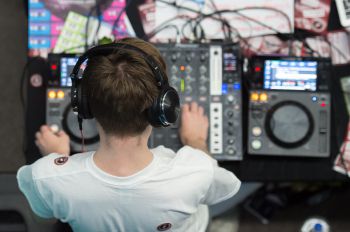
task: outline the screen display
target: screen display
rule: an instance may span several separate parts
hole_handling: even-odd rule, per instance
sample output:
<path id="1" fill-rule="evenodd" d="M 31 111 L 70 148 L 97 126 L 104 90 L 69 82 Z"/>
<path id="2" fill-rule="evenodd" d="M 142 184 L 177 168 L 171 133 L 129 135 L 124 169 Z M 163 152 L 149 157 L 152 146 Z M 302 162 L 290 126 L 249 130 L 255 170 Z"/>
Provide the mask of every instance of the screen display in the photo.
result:
<path id="1" fill-rule="evenodd" d="M 312 91 L 316 91 L 317 85 L 317 61 L 302 61 L 280 60 L 266 60 L 264 68 L 264 89 L 273 90 L 289 90 Z"/>
<path id="2" fill-rule="evenodd" d="M 96 39 L 106 37 L 114 39 L 113 37 L 118 38 L 123 38 L 132 34 L 132 29 L 125 12 L 126 0 L 107 0 L 103 1 L 89 0 L 28 0 L 28 40 L 29 56 L 38 56 L 46 57 L 48 53 L 60 53 L 64 52 L 75 53 L 83 52 L 86 38 L 90 44 Z M 86 25 L 92 30 L 86 37 L 85 33 Z M 99 6 L 100 16 L 97 16 L 97 10 Z M 98 32 L 93 29 L 99 27 Z"/>
<path id="3" fill-rule="evenodd" d="M 236 71 L 236 59 L 235 55 L 231 52 L 226 52 L 223 54 L 224 62 L 224 71 Z"/>
<path id="4" fill-rule="evenodd" d="M 75 65 L 79 58 L 80 57 L 62 57 L 60 63 L 60 82 L 62 87 L 70 87 L 72 84 L 71 80 L 70 75 Z M 84 69 L 84 64 L 80 67 L 83 69 Z"/>

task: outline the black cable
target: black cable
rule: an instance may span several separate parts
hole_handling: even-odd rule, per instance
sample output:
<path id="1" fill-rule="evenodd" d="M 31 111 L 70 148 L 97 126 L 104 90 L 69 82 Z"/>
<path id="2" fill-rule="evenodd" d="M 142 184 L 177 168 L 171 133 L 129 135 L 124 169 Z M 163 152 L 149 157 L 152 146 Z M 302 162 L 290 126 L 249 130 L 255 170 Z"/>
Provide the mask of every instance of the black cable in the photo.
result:
<path id="1" fill-rule="evenodd" d="M 176 16 L 174 17 L 173 17 L 167 20 L 159 25 L 155 28 L 149 33 L 144 36 L 143 38 L 147 38 L 148 36 L 153 34 L 158 30 L 161 28 L 162 28 L 168 24 L 169 23 L 177 19 L 181 18 L 181 16 Z"/>
<path id="2" fill-rule="evenodd" d="M 277 12 L 286 18 L 288 23 L 289 30 L 292 30 L 292 25 L 291 20 L 290 20 L 288 15 L 282 11 L 271 7 L 247 7 L 243 8 L 240 8 L 232 10 L 221 10 L 213 12 L 208 14 L 204 14 L 203 15 L 200 20 L 197 20 L 197 24 L 204 19 L 209 17 L 218 20 L 218 18 L 212 17 L 218 14 L 229 13 L 234 13 L 238 15 L 256 23 L 279 34 L 283 34 L 281 32 L 274 28 L 255 19 L 240 13 L 241 12 L 249 10 L 265 10 Z M 163 0 L 156 0 L 158 1 L 175 7 L 181 9 L 189 11 L 194 13 L 201 14 L 202 14 L 202 13 L 198 11 L 191 8 L 179 5 L 178 6 L 176 2 L 171 3 Z"/>
<path id="3" fill-rule="evenodd" d="M 178 27 L 176 25 L 172 24 L 169 24 L 165 26 L 156 30 L 157 31 L 153 31 L 152 34 L 148 34 L 146 35 L 141 39 L 146 40 L 147 40 L 147 41 L 152 38 L 158 33 L 164 30 L 164 29 L 171 28 L 175 28 L 176 30 L 177 37 L 181 36 L 180 35 L 180 31 Z"/>
<path id="4" fill-rule="evenodd" d="M 97 39 L 98 41 L 98 35 L 101 25 L 102 21 L 101 23 L 101 13 L 102 15 L 101 8 L 101 4 L 100 0 L 95 0 L 96 10 L 97 17 L 98 21 L 98 24 L 95 34 L 93 41 L 93 44 Z"/>
<path id="5" fill-rule="evenodd" d="M 95 5 L 91 7 L 89 11 L 87 16 L 87 20 L 85 26 L 85 42 L 84 51 L 87 51 L 88 49 L 88 33 L 90 18 L 96 6 L 96 3 Z"/>

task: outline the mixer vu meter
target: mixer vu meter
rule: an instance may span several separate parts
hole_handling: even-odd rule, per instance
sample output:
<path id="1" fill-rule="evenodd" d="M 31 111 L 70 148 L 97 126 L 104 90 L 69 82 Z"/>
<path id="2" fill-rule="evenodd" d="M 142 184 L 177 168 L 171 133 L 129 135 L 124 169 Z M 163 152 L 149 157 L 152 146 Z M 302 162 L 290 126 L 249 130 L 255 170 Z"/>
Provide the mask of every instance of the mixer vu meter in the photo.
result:
<path id="1" fill-rule="evenodd" d="M 209 120 L 209 137 L 208 139 L 209 151 L 217 160 L 242 160 L 242 109 L 241 82 L 242 64 L 238 44 L 156 44 L 167 64 L 167 72 L 170 84 L 179 92 L 181 104 L 188 103 L 195 101 L 204 108 Z M 174 127 L 166 128 L 154 129 L 150 141 L 151 147 L 162 145 L 171 148 L 176 151 L 183 146 L 179 138 L 178 129 L 181 122 L 178 122 Z"/>

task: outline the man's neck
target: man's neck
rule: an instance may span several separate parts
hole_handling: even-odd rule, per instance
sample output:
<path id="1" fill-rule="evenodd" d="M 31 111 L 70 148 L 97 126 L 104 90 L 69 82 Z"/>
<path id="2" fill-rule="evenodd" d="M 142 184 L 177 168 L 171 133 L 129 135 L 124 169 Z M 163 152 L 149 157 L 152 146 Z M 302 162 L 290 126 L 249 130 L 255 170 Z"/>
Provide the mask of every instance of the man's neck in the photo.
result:
<path id="1" fill-rule="evenodd" d="M 143 169 L 151 163 L 153 159 L 153 155 L 149 149 L 147 143 L 149 136 L 150 132 L 146 131 L 144 133 L 134 137 L 123 137 L 109 136 L 103 133 L 104 132 L 100 133 L 100 145 L 94 156 L 94 161 L 97 166 L 104 171 L 112 175 L 119 176 L 129 176 L 134 174 Z"/>

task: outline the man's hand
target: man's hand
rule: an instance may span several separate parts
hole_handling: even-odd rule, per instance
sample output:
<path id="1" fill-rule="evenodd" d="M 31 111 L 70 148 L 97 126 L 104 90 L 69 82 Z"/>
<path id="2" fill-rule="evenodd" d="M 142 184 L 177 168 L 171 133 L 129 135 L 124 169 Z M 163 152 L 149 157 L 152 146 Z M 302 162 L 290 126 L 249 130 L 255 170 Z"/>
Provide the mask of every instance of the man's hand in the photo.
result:
<path id="1" fill-rule="evenodd" d="M 67 134 L 63 131 L 62 130 L 56 133 L 53 132 L 47 125 L 43 125 L 40 129 L 35 135 L 36 138 L 35 143 L 38 147 L 42 155 L 45 156 L 51 153 L 57 153 L 61 154 L 66 155 L 68 156 L 70 152 L 70 145 L 69 147 L 70 140 Z"/>
<path id="2" fill-rule="evenodd" d="M 179 131 L 181 140 L 184 145 L 188 145 L 201 150 L 209 154 L 207 146 L 208 130 L 209 123 L 208 118 L 204 113 L 204 109 L 193 101 L 190 105 L 188 104 L 183 105 L 182 109 L 181 120 L 181 126 Z"/>

